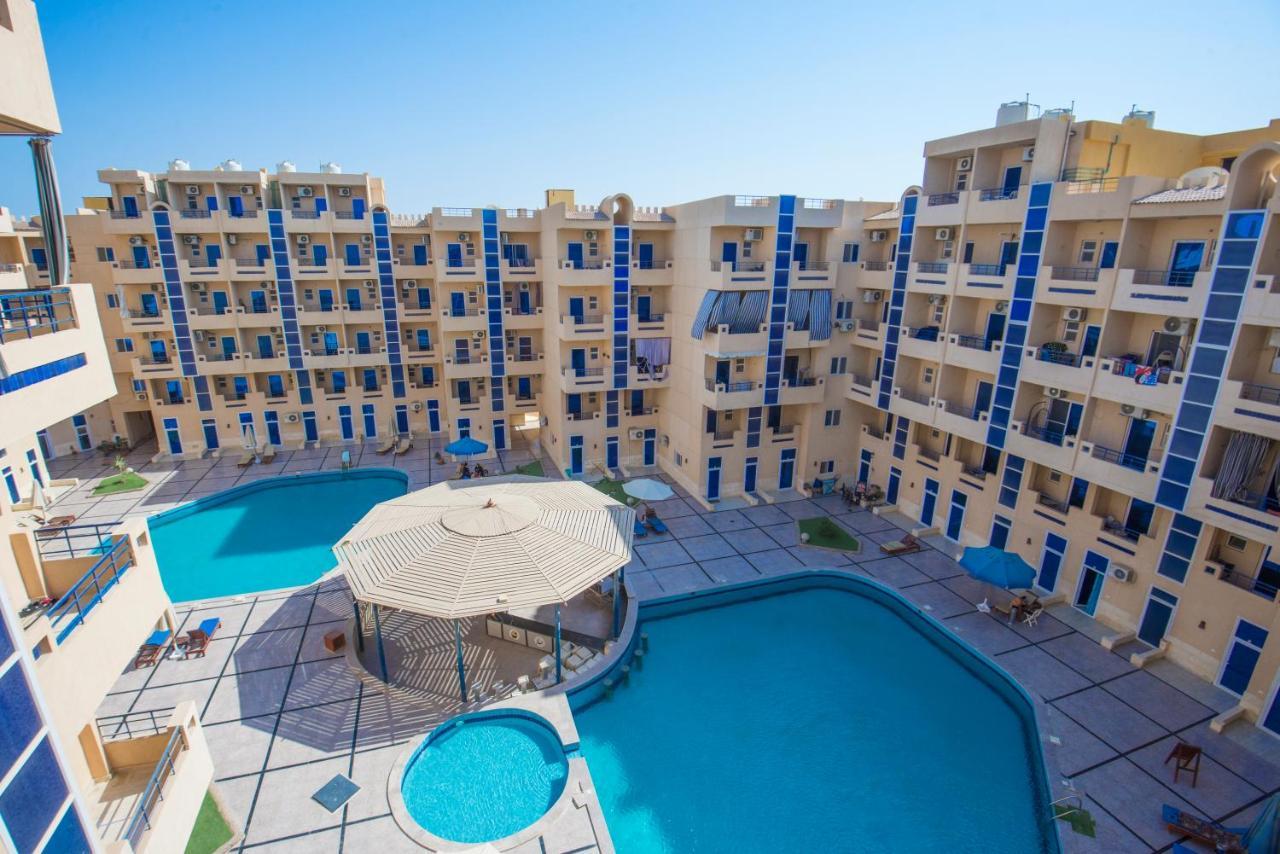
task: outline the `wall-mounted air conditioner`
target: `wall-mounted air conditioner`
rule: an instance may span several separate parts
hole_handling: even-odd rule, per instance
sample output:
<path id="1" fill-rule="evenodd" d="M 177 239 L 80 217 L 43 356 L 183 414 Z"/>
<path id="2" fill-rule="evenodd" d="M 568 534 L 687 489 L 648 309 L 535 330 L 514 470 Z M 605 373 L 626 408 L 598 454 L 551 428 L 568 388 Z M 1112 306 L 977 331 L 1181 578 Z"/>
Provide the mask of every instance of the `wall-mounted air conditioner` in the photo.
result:
<path id="1" fill-rule="evenodd" d="M 958 172 L 966 172 L 972 170 L 973 160 L 973 156 L 965 156 L 958 158 L 956 167 Z"/>
<path id="2" fill-rule="evenodd" d="M 199 195 L 200 189 L 198 185 L 187 185 L 185 188 L 186 195 L 191 196 L 195 196 Z"/>
<path id="3" fill-rule="evenodd" d="M 305 234 L 296 234 L 296 241 L 298 245 L 308 245 L 311 241 L 310 235 Z"/>
<path id="4" fill-rule="evenodd" d="M 1184 336 L 1190 333 L 1191 325 L 1191 320 L 1172 316 L 1165 319 L 1163 323 L 1163 331 L 1169 334 Z"/>
<path id="5" fill-rule="evenodd" d="M 1035 155 L 1035 146 L 1028 146 L 1023 148 L 1022 153 L 1022 161 L 1029 162 L 1033 160 Z"/>
<path id="6" fill-rule="evenodd" d="M 888 238 L 888 230 L 875 230 L 871 232 L 870 238 L 871 242 L 885 242 Z"/>
<path id="7" fill-rule="evenodd" d="M 298 187 L 298 196 L 305 198 L 312 197 L 314 194 L 314 190 L 308 186 Z"/>
<path id="8" fill-rule="evenodd" d="M 763 241 L 764 237 L 764 232 L 762 228 L 749 228 L 744 230 L 744 241 L 749 242 L 756 242 Z"/>
<path id="9" fill-rule="evenodd" d="M 935 229 L 935 240 L 940 241 L 947 241 L 952 239 L 952 229 L 948 227 L 943 227 Z"/>
<path id="10" fill-rule="evenodd" d="M 1087 310 L 1079 307 L 1070 307 L 1065 310 L 1063 314 L 1064 321 L 1069 322 L 1083 322 L 1087 317 Z"/>
<path id="11" fill-rule="evenodd" d="M 337 190 L 337 195 L 341 197 L 349 197 L 353 194 L 350 187 L 338 187 Z"/>
<path id="12" fill-rule="evenodd" d="M 1066 398 L 1068 396 L 1068 392 L 1059 388 L 1051 388 L 1046 389 L 1047 396 L 1054 399 Z"/>

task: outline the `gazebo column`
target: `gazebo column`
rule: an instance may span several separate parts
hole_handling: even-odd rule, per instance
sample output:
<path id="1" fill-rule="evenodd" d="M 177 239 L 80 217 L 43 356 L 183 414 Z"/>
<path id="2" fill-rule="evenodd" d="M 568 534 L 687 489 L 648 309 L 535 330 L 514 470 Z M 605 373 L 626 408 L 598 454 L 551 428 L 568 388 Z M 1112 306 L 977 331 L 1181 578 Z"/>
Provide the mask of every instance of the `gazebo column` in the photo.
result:
<path id="1" fill-rule="evenodd" d="M 554 639 L 556 671 L 556 681 L 558 685 L 562 680 L 561 630 L 561 607 L 558 603 L 555 607 L 555 635 Z"/>
<path id="2" fill-rule="evenodd" d="M 355 637 L 354 639 L 358 653 L 364 653 L 363 631 L 362 620 L 359 601 L 353 601 L 354 615 L 354 629 Z"/>
<path id="3" fill-rule="evenodd" d="M 612 635 L 615 640 L 620 636 L 620 632 L 622 619 L 622 587 L 624 580 L 624 571 L 621 567 L 614 572 L 613 581 L 613 616 Z"/>
<path id="4" fill-rule="evenodd" d="M 373 611 L 376 645 L 382 681 L 385 683 L 389 682 L 386 661 L 381 625 L 380 612 L 380 606 L 374 603 Z"/>
<path id="5" fill-rule="evenodd" d="M 459 620 L 454 621 L 456 651 L 457 657 L 457 667 L 460 691 L 460 698 L 463 703 L 467 702 L 467 692 L 462 641 L 461 628 Z"/>

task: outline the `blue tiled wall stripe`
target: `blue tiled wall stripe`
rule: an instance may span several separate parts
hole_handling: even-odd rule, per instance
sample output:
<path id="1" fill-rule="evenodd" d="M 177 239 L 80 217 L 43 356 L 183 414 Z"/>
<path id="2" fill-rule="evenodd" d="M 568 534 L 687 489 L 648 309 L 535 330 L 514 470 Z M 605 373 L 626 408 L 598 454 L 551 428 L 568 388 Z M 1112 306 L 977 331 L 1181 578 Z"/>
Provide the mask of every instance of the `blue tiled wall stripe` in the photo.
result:
<path id="1" fill-rule="evenodd" d="M 1158 505 L 1177 511 L 1185 508 L 1192 481 L 1196 474 L 1229 356 L 1238 332 L 1239 317 L 1245 293 L 1250 281 L 1265 223 L 1265 210 L 1243 210 L 1228 212 L 1218 243 L 1217 255 L 1211 276 L 1208 300 L 1191 349 L 1187 373 L 1155 496 Z"/>
<path id="2" fill-rule="evenodd" d="M 624 225 L 613 225 L 613 389 L 626 389 L 628 382 L 629 358 L 630 267 L 631 245 L 631 227 Z"/>
<path id="3" fill-rule="evenodd" d="M 606 428 L 616 428 L 619 423 L 619 392 L 615 390 L 608 390 L 606 393 L 605 409 L 606 417 Z"/>
<path id="4" fill-rule="evenodd" d="M 277 296 L 289 368 L 299 374 L 304 370 L 304 364 L 300 328 L 298 320 L 296 291 L 292 275 L 288 243 L 281 209 L 268 209 L 267 215 L 271 252 L 275 271 Z"/>
<path id="5" fill-rule="evenodd" d="M 68 373 L 85 366 L 87 362 L 86 354 L 80 353 L 0 377 L 0 395 L 11 393 Z"/>
<path id="6" fill-rule="evenodd" d="M 904 460 L 910 425 L 910 421 L 906 418 L 898 417 L 895 426 L 895 431 L 892 452 L 893 457 L 900 460 Z"/>
<path id="7" fill-rule="evenodd" d="M 389 212 L 379 209 L 372 213 L 374 257 L 378 273 L 380 300 L 383 317 L 384 337 L 388 359 L 393 399 L 404 399 L 406 395 L 406 386 L 395 279 L 393 267 L 389 225 Z"/>
<path id="8" fill-rule="evenodd" d="M 1017 500 L 1020 489 L 1025 466 L 1025 459 L 1009 453 L 1006 458 L 1004 471 L 1002 477 L 1001 486 L 998 496 L 998 500 L 1001 505 L 1011 508 L 1016 508 Z"/>
<path id="9" fill-rule="evenodd" d="M 770 301 L 768 343 L 764 389 L 764 405 L 769 406 L 778 405 L 783 363 L 789 283 L 794 228 L 796 195 L 781 195 L 778 199 L 777 233 L 775 244 L 775 269 Z"/>
<path id="10" fill-rule="evenodd" d="M 1175 513 L 1166 536 L 1165 545 L 1157 569 L 1158 574 L 1180 583 L 1184 581 L 1191 563 L 1203 525 L 1200 521 L 1180 513 Z"/>
<path id="11" fill-rule="evenodd" d="M 1049 181 L 1031 185 L 1020 241 L 1017 271 L 995 391 L 989 415 L 987 445 L 1002 450 L 1011 419 L 1031 311 L 1035 293 L 1053 184 Z"/>
<path id="12" fill-rule="evenodd" d="M 890 296 L 890 304 L 881 369 L 880 384 L 877 404 L 879 409 L 887 411 L 891 400 L 895 373 L 912 248 L 915 217 L 919 196 L 912 195 L 903 198 L 898 241 L 894 264 L 894 276 Z"/>
<path id="13" fill-rule="evenodd" d="M 174 334 L 180 370 L 183 376 L 197 378 L 193 385 L 196 392 L 197 404 L 200 411 L 212 411 L 212 403 L 208 390 L 207 378 L 198 376 L 193 342 L 190 328 L 184 288 L 179 272 L 175 237 L 169 211 L 157 209 L 152 212 L 153 223 L 170 312 L 171 324 Z"/>
<path id="14" fill-rule="evenodd" d="M 760 439 L 762 423 L 763 407 L 748 407 L 747 422 L 746 447 L 753 448 L 760 446 Z"/>
<path id="15" fill-rule="evenodd" d="M 503 301 L 500 262 L 501 254 L 498 224 L 498 210 L 489 208 L 482 211 L 482 228 L 487 322 L 491 380 L 491 404 L 494 413 L 503 412 L 505 408 L 505 340 L 503 322 Z"/>

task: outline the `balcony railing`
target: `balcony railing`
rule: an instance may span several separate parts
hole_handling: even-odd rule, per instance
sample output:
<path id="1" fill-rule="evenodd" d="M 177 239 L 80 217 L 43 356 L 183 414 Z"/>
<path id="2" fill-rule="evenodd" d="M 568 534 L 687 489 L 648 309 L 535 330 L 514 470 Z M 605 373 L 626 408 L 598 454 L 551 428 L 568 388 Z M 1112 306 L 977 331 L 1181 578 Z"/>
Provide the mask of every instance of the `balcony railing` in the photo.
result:
<path id="1" fill-rule="evenodd" d="M 0 343 L 57 332 L 61 329 L 73 329 L 77 327 L 73 303 L 68 288 L 53 288 L 39 291 L 16 291 L 0 293 Z"/>
<path id="2" fill-rule="evenodd" d="M 600 314 L 590 314 L 592 315 L 573 316 L 569 316 L 570 323 L 575 326 L 597 326 L 603 323 L 604 316 Z"/>
<path id="3" fill-rule="evenodd" d="M 575 368 L 572 367 L 564 369 L 567 376 L 580 378 L 599 377 L 604 375 L 604 367 L 581 367 Z"/>
<path id="4" fill-rule="evenodd" d="M 1049 444 L 1061 447 L 1064 441 L 1064 432 L 1052 428 L 1027 425 L 1024 428 L 1024 434 L 1030 437 Z"/>
<path id="5" fill-rule="evenodd" d="M 605 266 L 605 262 L 603 258 L 597 258 L 575 259 L 563 258 L 561 261 L 561 266 L 567 269 L 582 270 L 602 270 Z"/>
<path id="6" fill-rule="evenodd" d="M 352 211 L 334 210 L 334 215 L 335 219 L 346 220 L 359 220 L 364 219 L 364 214 L 362 211 L 358 216 L 356 212 Z"/>
<path id="7" fill-rule="evenodd" d="M 1094 267 L 1064 266 L 1051 266 L 1051 278 L 1058 280 L 1096 282 L 1099 277 L 1099 269 Z"/>
<path id="8" fill-rule="evenodd" d="M 109 550 L 56 602 L 49 609 L 47 613 L 53 627 L 58 630 L 57 640 L 60 645 L 99 603 L 106 593 L 133 564 L 133 551 L 128 537 L 121 537 L 113 542 Z"/>
<path id="9" fill-rule="evenodd" d="M 830 262 L 821 260 L 808 260 L 797 262 L 798 269 L 802 271 L 826 271 L 830 269 Z"/>
<path id="10" fill-rule="evenodd" d="M 761 260 L 751 260 L 726 261 L 714 260 L 710 262 L 712 271 L 719 272 L 726 270 L 734 272 L 763 272 L 766 268 L 766 262 Z"/>
<path id="11" fill-rule="evenodd" d="M 1280 405 L 1280 388 L 1251 383 L 1243 383 L 1240 394 L 1243 399 L 1273 405 Z"/>
<path id="12" fill-rule="evenodd" d="M 172 734 L 122 834 L 122 839 L 127 840 L 133 850 L 137 850 L 142 837 L 151 827 L 152 816 L 157 806 L 163 799 L 163 791 L 165 784 L 175 773 L 175 765 L 178 755 L 188 748 L 186 733 L 183 727 L 175 726 Z"/>
<path id="13" fill-rule="evenodd" d="M 1280 593 L 1280 589 L 1274 581 L 1270 581 L 1238 571 L 1231 565 L 1218 561 L 1222 567 L 1219 574 L 1219 579 L 1235 586 L 1253 593 L 1269 600 L 1274 601 Z"/>
<path id="14" fill-rule="evenodd" d="M 1039 504 L 1062 514 L 1067 514 L 1069 511 L 1069 506 L 1066 502 L 1055 499 L 1043 493 L 1038 493 L 1036 501 Z"/>
<path id="15" fill-rule="evenodd" d="M 1080 363 L 1080 356 L 1064 351 L 1053 350 L 1042 347 L 1037 350 L 1036 359 L 1040 361 L 1072 367 L 1077 367 Z"/>
<path id="16" fill-rule="evenodd" d="M 898 387 L 898 396 L 903 399 L 923 405 L 929 405 L 932 397 L 931 393 L 912 391 Z"/>
<path id="17" fill-rule="evenodd" d="M 1109 535 L 1118 537 L 1132 543 L 1137 543 L 1144 532 L 1131 528 L 1123 522 L 1114 518 L 1108 517 L 1102 521 L 1101 530 L 1105 533 Z"/>
<path id="18" fill-rule="evenodd" d="M 942 262 L 919 262 L 917 265 L 918 272 L 923 273 L 939 274 L 946 273 L 948 268 L 948 263 L 944 261 Z"/>
<path id="19" fill-rule="evenodd" d="M 992 340 L 983 336 L 963 335 L 957 335 L 956 340 L 957 346 L 985 351 L 990 351 L 992 348 Z"/>
<path id="20" fill-rule="evenodd" d="M 448 317 L 476 317 L 481 315 L 482 310 L 478 308 L 466 308 L 459 312 L 455 309 L 450 308 L 443 311 L 443 314 Z"/>
<path id="21" fill-rule="evenodd" d="M 1118 188 L 1119 178 L 1095 178 L 1094 179 L 1070 180 L 1066 183 L 1065 191 L 1066 195 L 1116 192 Z"/>
<path id="22" fill-rule="evenodd" d="M 211 217 L 211 212 L 207 210 L 191 209 L 179 210 L 179 217 L 186 219 L 207 219 Z"/>
<path id="23" fill-rule="evenodd" d="M 1003 277 L 1006 273 L 1006 264 L 969 264 L 969 271 L 970 275 L 993 276 Z"/>
<path id="24" fill-rule="evenodd" d="M 636 263 L 637 269 L 645 270 L 662 269 L 666 268 L 668 261 L 663 259 L 652 259 L 650 260 L 638 260 Z"/>
<path id="25" fill-rule="evenodd" d="M 131 259 L 121 259 L 113 262 L 113 266 L 118 269 L 130 269 L 134 270 L 143 269 L 152 269 L 153 266 L 149 259 L 140 261 Z"/>
<path id="26" fill-rule="evenodd" d="M 891 262 L 887 261 L 863 261 L 863 269 L 870 271 L 887 271 L 891 269 Z"/>
<path id="27" fill-rule="evenodd" d="M 117 210 L 113 210 L 109 212 L 111 219 L 141 219 L 141 214 L 137 212 L 129 212 Z"/>
<path id="28" fill-rule="evenodd" d="M 982 415 L 986 413 L 986 409 L 973 405 L 943 400 L 943 407 L 944 411 L 975 421 L 979 420 Z"/>
<path id="29" fill-rule="evenodd" d="M 125 740 L 149 736 L 164 732 L 175 708 L 170 708 L 135 711 L 100 717 L 95 722 L 102 741 Z"/>
<path id="30" fill-rule="evenodd" d="M 246 258 L 233 258 L 234 265 L 239 268 L 256 268 L 261 269 L 265 268 L 268 263 L 266 259 Z"/>
<path id="31" fill-rule="evenodd" d="M 979 191 L 979 201 L 990 201 L 1015 199 L 1018 195 L 1019 188 L 1015 187 L 1011 188 L 995 188 L 983 189 Z"/>
<path id="32" fill-rule="evenodd" d="M 927 202 L 928 206 L 936 206 L 957 204 L 959 201 L 960 192 L 947 192 L 949 193 L 932 194 L 928 196 Z"/>
<path id="33" fill-rule="evenodd" d="M 112 548 L 112 540 L 111 531 L 120 525 L 119 521 L 104 523 L 72 525 L 54 529 L 37 530 L 35 536 L 38 551 L 42 559 L 63 558 L 73 558 L 104 554 Z"/>
<path id="34" fill-rule="evenodd" d="M 1097 459 L 1112 463 L 1136 471 L 1145 472 L 1147 465 L 1147 457 L 1128 453 L 1100 445 L 1094 444 L 1092 451 L 1092 456 Z"/>
<path id="35" fill-rule="evenodd" d="M 289 212 L 292 219 L 319 219 L 320 215 L 320 212 L 312 210 L 312 211 L 296 209 Z"/>
<path id="36" fill-rule="evenodd" d="M 1153 270 L 1135 270 L 1133 274 L 1133 283 L 1139 285 L 1148 285 L 1178 287 L 1192 287 L 1197 271 Z"/>
<path id="37" fill-rule="evenodd" d="M 757 389 L 759 384 L 754 381 L 722 382 L 718 381 L 714 378 L 706 378 L 705 382 L 707 390 L 731 393 L 751 391 Z"/>

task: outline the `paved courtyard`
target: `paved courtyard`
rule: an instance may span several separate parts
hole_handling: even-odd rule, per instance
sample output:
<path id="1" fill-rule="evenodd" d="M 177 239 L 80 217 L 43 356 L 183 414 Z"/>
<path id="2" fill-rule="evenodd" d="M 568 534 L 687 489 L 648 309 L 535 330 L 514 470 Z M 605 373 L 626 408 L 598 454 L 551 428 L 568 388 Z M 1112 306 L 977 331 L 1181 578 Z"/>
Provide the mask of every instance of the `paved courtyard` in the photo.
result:
<path id="1" fill-rule="evenodd" d="M 652 598 L 817 567 L 833 567 L 893 586 L 1003 668 L 1043 704 L 1057 795 L 1076 792 L 1097 822 L 1096 840 L 1060 828 L 1064 851 L 1168 851 L 1176 840 L 1159 819 L 1161 803 L 1173 804 L 1231 825 L 1247 825 L 1268 795 L 1280 789 L 1280 742 L 1247 724 L 1232 724 L 1222 735 L 1210 732 L 1208 721 L 1237 701 L 1171 663 L 1159 661 L 1140 671 L 1128 663 L 1129 646 L 1109 652 L 1097 643 L 1105 628 L 1068 606 L 1054 606 L 1033 629 L 974 609 L 989 592 L 968 578 L 948 555 L 933 548 L 902 557 L 885 557 L 876 546 L 903 534 L 894 517 L 848 511 L 835 496 L 703 514 L 695 503 L 679 497 L 655 504 L 671 533 L 638 540 L 627 578 L 637 597 Z M 342 581 L 328 580 L 302 589 L 178 607 L 185 625 L 216 613 L 225 623 L 206 657 L 123 674 L 100 715 L 167 708 L 187 698 L 199 704 L 216 765 L 217 785 L 244 832 L 241 850 L 420 851 L 395 827 L 386 802 L 386 778 L 406 743 L 454 710 L 388 695 L 355 677 L 342 656 L 325 652 L 320 638 L 352 613 L 350 597 Z M 129 498 L 92 500 L 79 489 L 57 502 L 91 522 L 156 511 L 256 476 L 337 467 L 338 449 L 282 454 L 274 465 L 238 472 L 231 461 L 138 466 L 161 483 Z M 799 545 L 794 519 L 828 515 L 863 541 L 863 552 L 849 556 Z M 555 852 L 599 850 L 589 823 L 572 814 L 546 837 L 525 850 Z M 395 461 L 366 449 L 356 457 L 361 464 L 395 464 L 409 471 L 414 488 L 446 475 L 423 448 Z M 1204 747 L 1205 759 L 1195 788 L 1185 775 L 1177 785 L 1163 759 L 1177 737 Z M 333 815 L 309 799 L 311 794 L 336 773 L 348 774 L 362 789 Z M 526 449 L 494 469 L 511 467 L 532 458 Z M 92 478 L 91 470 L 53 466 L 58 473 Z"/>

